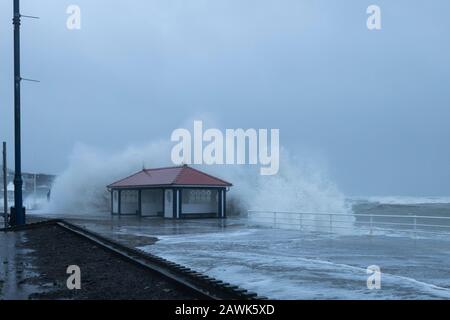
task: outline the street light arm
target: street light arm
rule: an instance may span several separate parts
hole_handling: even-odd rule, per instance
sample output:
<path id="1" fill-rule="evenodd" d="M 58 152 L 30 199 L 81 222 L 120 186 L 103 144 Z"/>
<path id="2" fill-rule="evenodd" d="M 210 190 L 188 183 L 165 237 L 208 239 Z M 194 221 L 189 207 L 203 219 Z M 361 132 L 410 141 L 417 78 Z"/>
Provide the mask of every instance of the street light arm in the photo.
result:
<path id="1" fill-rule="evenodd" d="M 28 18 L 33 19 L 40 19 L 40 17 L 35 16 L 23 15 L 19 14 L 20 17 Z"/>
<path id="2" fill-rule="evenodd" d="M 23 81 L 33 82 L 40 83 L 40 82 L 41 81 L 32 79 L 24 78 L 19 78 Z"/>

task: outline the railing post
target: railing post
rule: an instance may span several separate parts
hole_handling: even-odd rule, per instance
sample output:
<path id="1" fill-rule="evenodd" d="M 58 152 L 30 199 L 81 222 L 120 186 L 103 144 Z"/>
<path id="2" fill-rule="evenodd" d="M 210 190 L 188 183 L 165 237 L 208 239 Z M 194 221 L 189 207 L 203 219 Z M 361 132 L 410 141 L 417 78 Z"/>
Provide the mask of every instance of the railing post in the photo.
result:
<path id="1" fill-rule="evenodd" d="M 8 197 L 7 184 L 8 176 L 7 167 L 6 142 L 3 142 L 3 190 L 4 188 L 3 196 L 4 204 L 3 202 L 4 210 L 4 227 L 7 228 L 8 226 Z"/>
<path id="2" fill-rule="evenodd" d="M 303 224 L 302 213 L 300 213 L 300 230 L 303 230 Z"/>
<path id="3" fill-rule="evenodd" d="M 417 215 L 415 215 L 414 218 L 414 237 L 416 240 L 417 228 Z"/>
<path id="4" fill-rule="evenodd" d="M 276 212 L 273 212 L 274 226 L 275 229 L 277 225 Z"/>
<path id="5" fill-rule="evenodd" d="M 249 220 L 250 222 L 250 210 L 247 210 L 247 216 L 245 220 L 246 227 L 247 229 L 250 225 Z"/>

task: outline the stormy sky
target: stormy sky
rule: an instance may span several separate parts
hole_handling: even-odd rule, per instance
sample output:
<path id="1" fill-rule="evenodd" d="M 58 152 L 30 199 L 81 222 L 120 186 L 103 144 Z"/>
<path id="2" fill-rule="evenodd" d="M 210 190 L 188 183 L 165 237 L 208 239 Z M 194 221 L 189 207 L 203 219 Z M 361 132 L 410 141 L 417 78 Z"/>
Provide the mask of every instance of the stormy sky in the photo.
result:
<path id="1" fill-rule="evenodd" d="M 41 80 L 39 84 L 25 82 L 22 87 L 23 143 L 23 170 L 57 173 L 63 172 L 75 144 L 82 142 L 107 152 L 121 150 L 130 144 L 143 143 L 157 139 L 170 139 L 171 132 L 191 119 L 214 118 L 214 124 L 222 128 L 280 128 L 280 143 L 291 152 L 324 161 L 333 180 L 349 195 L 450 195 L 450 89 L 450 19 L 450 4 L 447 0 L 421 1 L 348 0 L 344 1 L 302 0 L 135 0 L 128 1 L 84 0 L 22 0 L 22 14 L 41 16 L 40 20 L 23 19 L 22 28 L 22 76 Z M 0 5 L 0 140 L 13 144 L 12 0 L 1 0 Z M 366 8 L 373 3 L 381 7 L 382 31 L 369 31 L 366 26 Z M 66 9 L 71 3 L 81 7 L 81 30 L 68 30 Z M 11 147 L 9 161 L 13 161 Z"/>

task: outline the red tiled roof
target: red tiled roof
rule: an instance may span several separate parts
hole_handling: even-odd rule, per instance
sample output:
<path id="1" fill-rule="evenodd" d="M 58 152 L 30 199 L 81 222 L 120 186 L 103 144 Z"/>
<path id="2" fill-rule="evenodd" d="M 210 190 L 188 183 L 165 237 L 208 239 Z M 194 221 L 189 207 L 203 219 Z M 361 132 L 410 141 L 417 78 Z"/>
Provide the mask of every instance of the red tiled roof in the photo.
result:
<path id="1" fill-rule="evenodd" d="M 159 186 L 214 186 L 227 187 L 232 186 L 232 184 L 220 179 L 188 166 L 180 166 L 178 167 L 173 167 L 153 169 L 145 169 L 128 177 L 118 181 L 108 186 L 108 188 L 123 188 L 136 187 Z"/>

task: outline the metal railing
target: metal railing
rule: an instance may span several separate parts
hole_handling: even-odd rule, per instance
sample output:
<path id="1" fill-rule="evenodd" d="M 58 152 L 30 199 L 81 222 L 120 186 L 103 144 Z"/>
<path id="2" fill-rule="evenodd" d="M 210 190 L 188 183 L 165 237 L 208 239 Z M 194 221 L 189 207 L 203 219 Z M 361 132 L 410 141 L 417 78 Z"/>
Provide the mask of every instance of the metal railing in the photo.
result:
<path id="1" fill-rule="evenodd" d="M 289 212 L 285 211 L 265 211 L 249 210 L 247 220 L 249 224 L 269 226 L 276 228 L 281 228 L 299 230 L 306 230 L 332 232 L 336 232 L 340 230 L 352 230 L 367 231 L 371 236 L 376 230 L 399 231 L 413 232 L 415 236 L 420 233 L 429 234 L 450 235 L 450 217 L 442 216 L 412 215 L 376 214 L 322 213 Z"/>

